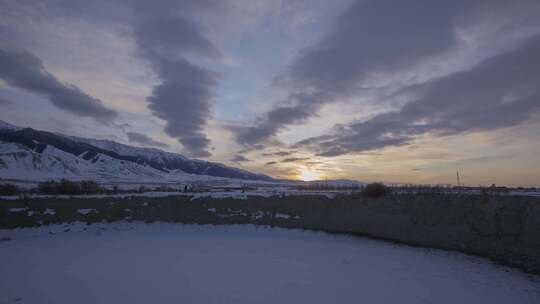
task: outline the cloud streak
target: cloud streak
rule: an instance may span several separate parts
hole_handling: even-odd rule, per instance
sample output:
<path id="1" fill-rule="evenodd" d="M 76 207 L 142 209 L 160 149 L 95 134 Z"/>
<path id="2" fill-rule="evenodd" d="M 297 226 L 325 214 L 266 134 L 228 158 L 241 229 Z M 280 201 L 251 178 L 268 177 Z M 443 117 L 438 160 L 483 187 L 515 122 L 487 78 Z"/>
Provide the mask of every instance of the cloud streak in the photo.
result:
<path id="1" fill-rule="evenodd" d="M 266 153 L 260 154 L 263 156 L 288 156 L 294 153 L 291 151 L 278 151 L 276 152 L 270 153 Z"/>
<path id="2" fill-rule="evenodd" d="M 61 109 L 72 114 L 82 117 L 89 117 L 103 123 L 111 123 L 118 115 L 116 111 L 107 108 L 103 105 L 102 101 L 87 94 L 75 85 L 64 83 L 57 79 L 54 75 L 47 71 L 40 59 L 31 53 L 25 50 L 0 48 L 0 77 L 7 85 L 33 93 L 47 98 L 52 104 Z"/>
<path id="3" fill-rule="evenodd" d="M 290 158 L 286 158 L 280 161 L 282 163 L 288 163 L 297 162 L 309 160 L 311 159 L 308 157 L 292 157 Z"/>
<path id="4" fill-rule="evenodd" d="M 271 110 L 258 120 L 260 121 L 256 126 L 238 127 L 233 128 L 237 142 L 245 146 L 252 147 L 256 147 L 258 143 L 265 141 L 275 135 L 280 131 L 286 128 L 286 126 L 303 122 L 315 114 L 328 97 L 329 99 L 329 94 L 321 92 L 316 92 L 312 93 L 294 93 L 289 96 L 289 102 L 297 103 L 292 106 L 278 106 Z"/>
<path id="5" fill-rule="evenodd" d="M 408 103 L 399 111 L 381 114 L 365 121 L 337 127 L 332 134 L 309 138 L 294 145 L 310 149 L 323 156 L 335 156 L 353 152 L 367 151 L 392 146 L 408 144 L 418 136 L 428 134 L 439 136 L 453 135 L 469 132 L 491 130 L 515 126 L 528 120 L 540 110 L 540 89 L 537 84 L 540 77 L 540 35 L 532 38 L 529 42 L 515 50 L 490 58 L 467 70 L 458 72 L 401 90 L 401 94 L 410 94 L 420 96 Z"/>
<path id="6" fill-rule="evenodd" d="M 148 108 L 158 117 L 166 122 L 165 131 L 168 135 L 178 139 L 190 156 L 201 157 L 208 157 L 212 155 L 209 151 L 210 141 L 205 133 L 205 128 L 208 120 L 211 116 L 211 101 L 220 76 L 216 73 L 193 63 L 186 59 L 186 55 L 196 56 L 216 60 L 220 58 L 221 54 L 211 41 L 204 36 L 202 28 L 194 21 L 185 17 L 180 13 L 192 10 L 195 4 L 190 1 L 183 2 L 168 2 L 163 6 L 152 7 L 148 15 L 142 6 L 135 8 L 140 21 L 135 25 L 134 36 L 139 56 L 147 60 L 161 82 L 153 88 L 152 93 L 147 99 L 149 103 Z"/>

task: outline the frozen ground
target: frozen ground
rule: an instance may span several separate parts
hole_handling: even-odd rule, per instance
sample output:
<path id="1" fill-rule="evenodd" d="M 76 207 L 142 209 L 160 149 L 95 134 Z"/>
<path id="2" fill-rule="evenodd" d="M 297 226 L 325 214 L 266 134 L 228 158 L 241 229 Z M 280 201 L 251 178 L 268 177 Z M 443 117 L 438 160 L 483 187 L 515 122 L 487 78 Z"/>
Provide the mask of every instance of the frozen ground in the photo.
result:
<path id="1" fill-rule="evenodd" d="M 114 223 L 87 226 L 83 224 L 49 226 L 34 229 L 0 230 L 0 284 L 0 303 L 262 303 L 522 303 L 540 303 L 540 279 L 512 269 L 495 265 L 485 260 L 457 253 L 398 245 L 382 241 L 295 230 L 260 228 L 252 226 L 207 226 L 168 224 Z"/>

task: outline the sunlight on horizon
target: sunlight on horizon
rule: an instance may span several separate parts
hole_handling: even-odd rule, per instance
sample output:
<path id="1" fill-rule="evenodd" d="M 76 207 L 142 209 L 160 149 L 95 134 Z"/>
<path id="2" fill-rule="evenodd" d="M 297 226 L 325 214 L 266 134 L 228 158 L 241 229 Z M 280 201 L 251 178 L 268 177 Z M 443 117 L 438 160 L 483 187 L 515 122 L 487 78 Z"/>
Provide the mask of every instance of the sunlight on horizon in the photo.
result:
<path id="1" fill-rule="evenodd" d="M 304 167 L 298 170 L 300 171 L 298 177 L 298 178 L 304 181 L 311 181 L 324 179 L 324 176 L 321 174 L 313 170 L 306 167 Z"/>

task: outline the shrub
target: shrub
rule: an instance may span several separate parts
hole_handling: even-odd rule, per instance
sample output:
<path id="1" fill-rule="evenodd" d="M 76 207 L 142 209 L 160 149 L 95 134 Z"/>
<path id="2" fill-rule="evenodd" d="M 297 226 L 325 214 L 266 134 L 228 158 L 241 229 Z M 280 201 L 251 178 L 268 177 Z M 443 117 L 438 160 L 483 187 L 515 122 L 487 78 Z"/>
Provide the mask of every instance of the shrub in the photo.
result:
<path id="1" fill-rule="evenodd" d="M 77 182 L 70 181 L 65 179 L 58 181 L 46 181 L 38 183 L 38 191 L 39 193 L 55 195 L 62 194 L 72 195 L 87 194 L 95 194 L 104 192 L 104 190 L 99 184 L 94 181 L 89 180 Z"/>
<path id="2" fill-rule="evenodd" d="M 79 183 L 80 187 L 80 192 L 81 190 L 82 194 L 95 194 L 102 193 L 103 191 L 102 187 L 96 182 L 91 180 L 84 180 Z"/>
<path id="3" fill-rule="evenodd" d="M 18 195 L 21 191 L 19 187 L 15 185 L 11 184 L 0 184 L 0 195 Z"/>
<path id="4" fill-rule="evenodd" d="M 361 194 L 366 197 L 374 198 L 379 197 L 386 195 L 389 191 L 388 187 L 381 183 L 375 182 L 377 183 L 371 183 L 367 185 L 362 189 Z"/>

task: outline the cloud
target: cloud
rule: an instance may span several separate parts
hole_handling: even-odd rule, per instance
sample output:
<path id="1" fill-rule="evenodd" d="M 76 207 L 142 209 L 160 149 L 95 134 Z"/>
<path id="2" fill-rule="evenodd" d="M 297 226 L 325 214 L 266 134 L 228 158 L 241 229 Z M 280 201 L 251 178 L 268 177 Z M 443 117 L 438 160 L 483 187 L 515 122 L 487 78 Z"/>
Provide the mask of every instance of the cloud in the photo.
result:
<path id="1" fill-rule="evenodd" d="M 334 29 L 318 43 L 300 52 L 290 71 L 290 78 L 297 86 L 312 88 L 322 91 L 341 92 L 348 92 L 373 73 L 390 72 L 402 69 L 424 60 L 429 56 L 444 52 L 456 45 L 457 41 L 454 31 L 455 18 L 464 12 L 466 7 L 462 1 L 454 1 L 442 4 L 429 1 L 416 0 L 403 2 L 387 0 L 372 0 L 368 1 L 356 1 L 339 19 Z"/>
<path id="2" fill-rule="evenodd" d="M 242 155 L 238 154 L 234 156 L 231 160 L 231 161 L 236 162 L 247 162 L 251 160 L 247 158 Z"/>
<path id="3" fill-rule="evenodd" d="M 287 163 L 294 162 L 305 161 L 311 159 L 308 157 L 300 157 L 302 158 L 296 157 L 292 157 L 290 158 L 286 158 L 280 161 L 282 163 Z"/>
<path id="4" fill-rule="evenodd" d="M 316 114 L 324 105 L 355 93 L 362 89 L 370 76 L 397 71 L 410 67 L 432 56 L 440 54 L 454 47 L 457 43 L 454 27 L 455 18 L 467 9 L 460 1 L 453 1 L 442 4 L 429 1 L 407 1 L 399 2 L 387 0 L 373 0 L 369 1 L 355 1 L 339 18 L 333 29 L 317 43 L 300 51 L 287 74 L 276 78 L 277 83 L 286 83 L 292 92 L 284 103 L 293 104 L 288 106 L 279 105 L 260 117 L 256 125 L 235 131 L 238 143 L 248 146 L 267 140 L 290 125 L 304 122 Z"/>
<path id="5" fill-rule="evenodd" d="M 385 147 L 408 144 L 418 136 L 426 134 L 441 136 L 511 127 L 522 123 L 530 119 L 532 115 L 540 110 L 540 88 L 537 83 L 540 78 L 540 35 L 534 37 L 527 43 L 515 50 L 488 59 L 467 70 L 458 72 L 401 90 L 401 94 L 411 94 L 419 97 L 404 105 L 400 111 L 379 114 L 368 120 L 337 127 L 333 133 L 307 139 L 297 143 L 295 147 L 306 147 L 314 150 L 321 156 L 334 156 L 354 152 L 368 151 Z"/>
<path id="6" fill-rule="evenodd" d="M 0 48 L 0 78 L 8 85 L 48 98 L 51 103 L 63 110 L 78 116 L 93 118 L 99 122 L 108 123 L 112 122 L 118 115 L 116 111 L 106 108 L 101 101 L 85 93 L 77 86 L 59 81 L 56 77 L 46 70 L 41 60 L 26 50 Z"/>
<path id="7" fill-rule="evenodd" d="M 199 25 L 181 16 L 153 16 L 144 21 L 136 27 L 134 35 L 138 41 L 144 41 L 146 45 L 141 49 L 145 54 L 145 56 L 155 56 L 159 58 L 174 58 L 183 53 L 190 53 L 205 56 L 211 58 L 219 58 L 222 56 L 220 52 L 207 38 L 202 35 L 202 30 Z"/>
<path id="8" fill-rule="evenodd" d="M 154 140 L 148 136 L 147 135 L 135 132 L 127 132 L 126 134 L 130 142 L 140 144 L 147 146 L 151 146 L 165 148 L 169 147 L 167 144 Z"/>
<path id="9" fill-rule="evenodd" d="M 169 135 L 176 138 L 192 156 L 207 157 L 211 154 L 207 151 L 210 141 L 204 132 L 207 120 L 211 117 L 210 101 L 212 97 L 212 90 L 217 83 L 217 75 L 205 69 L 192 64 L 185 60 L 181 59 L 174 61 L 162 60 L 158 73 L 163 78 L 162 83 L 153 88 L 151 95 L 147 99 L 149 103 L 148 108 L 158 117 L 166 121 L 165 132 Z"/>
<path id="10" fill-rule="evenodd" d="M 266 166 L 268 166 L 273 165 L 278 163 L 275 161 L 269 161 L 271 162 L 268 162 L 264 165 Z"/>
<path id="11" fill-rule="evenodd" d="M 147 99 L 151 112 L 166 122 L 165 132 L 179 141 L 191 156 L 200 157 L 207 157 L 211 155 L 209 151 L 210 141 L 205 133 L 205 128 L 208 120 L 211 116 L 211 101 L 220 76 L 216 73 L 193 63 L 186 59 L 187 55 L 195 56 L 215 60 L 221 58 L 221 54 L 211 41 L 204 36 L 202 27 L 192 20 L 180 15 L 180 13 L 188 14 L 197 6 L 193 0 L 182 2 L 165 2 L 164 6 L 150 7 L 136 7 L 137 23 L 133 32 L 139 56 L 147 60 L 161 82 L 153 88 L 152 93 Z"/>
<path id="12" fill-rule="evenodd" d="M 277 151 L 279 152 L 267 153 L 263 153 L 262 156 L 288 156 L 294 153 L 290 151 Z"/>
<path id="13" fill-rule="evenodd" d="M 325 105 L 343 100 L 364 98 L 363 102 L 381 102 L 375 98 L 366 98 L 366 92 L 374 92 L 389 83 L 383 83 L 396 76 L 396 79 L 386 88 L 392 90 L 412 79 L 423 79 L 424 75 L 416 69 L 440 57 L 458 53 L 464 45 L 472 46 L 476 43 L 467 40 L 475 37 L 474 31 L 488 28 L 493 29 L 491 40 L 498 40 L 503 33 L 511 33 L 506 36 L 519 36 L 539 26 L 535 16 L 540 8 L 537 1 L 524 0 L 518 5 L 512 5 L 505 1 L 467 1 L 463 0 L 439 2 L 421 0 L 403 1 L 381 0 L 356 0 L 337 19 L 334 26 L 316 43 L 301 50 L 286 73 L 276 77 L 275 83 L 284 86 L 290 93 L 288 98 L 258 118 L 252 126 L 234 131 L 238 143 L 247 146 L 266 141 L 292 125 L 303 123 L 312 117 L 316 116 Z M 499 51 L 487 50 L 491 55 Z"/>
<path id="14" fill-rule="evenodd" d="M 314 93 L 294 93 L 289 96 L 289 101 L 297 104 L 293 106 L 280 106 L 276 107 L 270 111 L 263 117 L 259 119 L 261 122 L 254 126 L 242 127 L 236 127 L 232 129 L 235 133 L 236 139 L 240 144 L 251 147 L 255 146 L 259 143 L 266 140 L 275 135 L 289 125 L 303 122 L 310 117 L 316 114 L 319 108 L 329 96 L 328 93 L 316 92 Z"/>

